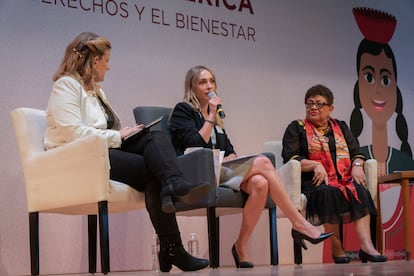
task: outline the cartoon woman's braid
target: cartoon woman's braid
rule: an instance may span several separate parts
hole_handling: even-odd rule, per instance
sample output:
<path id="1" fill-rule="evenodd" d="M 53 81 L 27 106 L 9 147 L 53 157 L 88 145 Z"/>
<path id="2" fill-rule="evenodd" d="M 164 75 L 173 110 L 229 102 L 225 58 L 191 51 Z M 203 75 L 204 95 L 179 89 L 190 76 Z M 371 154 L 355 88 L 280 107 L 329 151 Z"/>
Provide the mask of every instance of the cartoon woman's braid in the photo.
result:
<path id="1" fill-rule="evenodd" d="M 400 150 L 404 152 L 410 156 L 411 159 L 412 157 L 412 151 L 410 146 L 408 142 L 408 128 L 406 120 L 402 112 L 403 108 L 403 105 L 401 93 L 398 87 L 397 88 L 397 101 L 396 110 L 395 110 L 397 114 L 396 123 L 396 131 L 399 138 L 402 142 Z"/>
<path id="2" fill-rule="evenodd" d="M 363 127 L 363 119 L 362 114 L 360 110 L 362 107 L 359 96 L 358 80 L 354 87 L 354 106 L 355 106 L 351 114 L 350 123 L 350 127 L 351 131 L 355 137 L 356 138 L 358 138 L 362 131 Z"/>

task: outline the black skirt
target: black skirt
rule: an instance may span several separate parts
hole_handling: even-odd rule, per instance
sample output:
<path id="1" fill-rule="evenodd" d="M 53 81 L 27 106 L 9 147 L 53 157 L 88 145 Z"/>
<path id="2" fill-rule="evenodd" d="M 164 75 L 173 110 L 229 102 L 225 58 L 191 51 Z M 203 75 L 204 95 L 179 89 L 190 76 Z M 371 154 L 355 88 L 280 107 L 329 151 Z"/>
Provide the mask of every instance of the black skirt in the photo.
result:
<path id="1" fill-rule="evenodd" d="M 335 187 L 324 184 L 324 183 L 317 187 L 316 187 L 309 181 L 302 186 L 302 192 L 306 195 L 308 202 L 307 200 L 306 216 L 308 221 L 314 225 L 321 225 L 327 223 L 331 224 L 344 223 L 349 223 L 359 219 L 369 214 L 372 216 L 376 216 L 376 209 L 370 193 L 365 187 L 354 182 L 360 202 L 359 203 L 347 188 L 346 191 L 348 195 L 348 199 L 346 199 L 342 191 Z"/>

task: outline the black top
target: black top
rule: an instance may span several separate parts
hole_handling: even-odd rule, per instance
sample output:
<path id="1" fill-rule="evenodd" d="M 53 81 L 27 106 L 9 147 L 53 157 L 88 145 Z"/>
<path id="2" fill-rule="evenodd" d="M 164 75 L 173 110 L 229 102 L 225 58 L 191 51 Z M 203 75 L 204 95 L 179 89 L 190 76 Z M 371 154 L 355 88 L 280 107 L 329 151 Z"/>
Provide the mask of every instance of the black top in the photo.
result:
<path id="1" fill-rule="evenodd" d="M 97 94 L 97 97 L 102 107 L 104 108 L 107 119 L 107 129 L 112 129 L 113 126 L 115 121 L 114 115 L 111 110 Z"/>
<path id="2" fill-rule="evenodd" d="M 317 186 L 313 185 L 312 179 L 314 172 L 303 172 L 301 175 L 301 191 L 307 196 L 306 215 L 307 219 L 314 225 L 321 225 L 326 223 L 335 224 L 340 222 L 347 223 L 358 220 L 368 214 L 376 215 L 376 209 L 369 191 L 363 186 L 353 182 L 359 198 L 361 202 L 359 202 L 353 197 L 348 189 L 345 189 L 350 199 L 346 199 L 343 193 L 338 188 L 324 184 Z M 291 159 L 301 160 L 309 158 L 306 131 L 303 125 L 299 124 L 298 121 L 292 121 L 286 129 L 283 139 L 283 147 L 282 156 L 285 163 Z M 358 141 L 352 134 L 345 122 L 336 120 L 343 134 L 348 147 L 351 160 L 358 158 L 365 159 L 365 156 L 361 153 Z M 336 151 L 334 135 L 331 129 L 325 135 L 329 140 L 328 145 L 336 168 Z M 340 176 L 337 172 L 338 179 Z"/>
<path id="3" fill-rule="evenodd" d="M 172 113 L 170 123 L 170 130 L 172 138 L 172 141 L 176 150 L 179 155 L 183 154 L 185 149 L 190 147 L 216 148 L 226 152 L 224 156 L 228 156 L 230 154 L 235 153 L 233 146 L 226 134 L 225 130 L 215 125 L 214 129 L 216 136 L 216 144 L 214 147 L 210 138 L 207 144 L 198 132 L 202 127 L 205 121 L 201 113 L 196 111 L 187 103 L 181 102 L 176 105 Z"/>
<path id="4" fill-rule="evenodd" d="M 291 122 L 285 131 L 283 138 L 283 148 L 282 152 L 283 162 L 285 163 L 292 159 L 295 159 L 299 161 L 303 159 L 309 159 L 308 145 L 306 132 L 304 125 L 298 124 L 300 123 L 296 120 Z M 348 147 L 350 156 L 351 162 L 357 158 L 361 158 L 365 160 L 365 157 L 361 151 L 358 140 L 354 137 L 349 128 L 344 121 L 336 120 L 343 134 Z M 336 168 L 336 149 L 334 136 L 331 128 L 326 135 L 329 140 L 329 146 L 331 155 Z M 309 172 L 305 173 L 302 173 L 302 177 L 306 179 L 312 178 L 314 172 Z"/>

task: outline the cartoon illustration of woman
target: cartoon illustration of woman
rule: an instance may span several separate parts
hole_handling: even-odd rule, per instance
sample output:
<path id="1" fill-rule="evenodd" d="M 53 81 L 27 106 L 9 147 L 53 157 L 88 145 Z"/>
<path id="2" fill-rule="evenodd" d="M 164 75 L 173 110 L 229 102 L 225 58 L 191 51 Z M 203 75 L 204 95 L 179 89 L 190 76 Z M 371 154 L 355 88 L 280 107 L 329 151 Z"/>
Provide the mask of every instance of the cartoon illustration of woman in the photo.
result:
<path id="1" fill-rule="evenodd" d="M 408 129 L 406 120 L 403 114 L 403 103 L 401 93 L 397 85 L 397 69 L 395 57 L 391 48 L 388 43 L 392 37 L 396 26 L 396 18 L 384 12 L 367 8 L 354 8 L 353 12 L 359 28 L 365 38 L 360 42 L 357 54 L 357 65 L 358 79 L 354 88 L 354 109 L 351 114 L 350 127 L 355 137 L 359 137 L 364 127 L 362 109 L 372 121 L 372 144 L 361 147 L 367 158 L 375 158 L 378 162 L 378 175 L 385 175 L 398 170 L 414 170 L 414 162 L 411 148 L 408 142 Z M 389 184 L 379 186 L 381 201 L 381 213 L 383 233 L 383 237 L 376 237 L 383 239 L 385 248 L 390 250 L 387 254 L 390 258 L 397 257 L 404 247 L 403 243 L 402 218 L 402 201 L 399 185 Z M 399 150 L 390 146 L 388 136 L 388 122 L 396 113 L 395 128 L 402 145 Z"/>

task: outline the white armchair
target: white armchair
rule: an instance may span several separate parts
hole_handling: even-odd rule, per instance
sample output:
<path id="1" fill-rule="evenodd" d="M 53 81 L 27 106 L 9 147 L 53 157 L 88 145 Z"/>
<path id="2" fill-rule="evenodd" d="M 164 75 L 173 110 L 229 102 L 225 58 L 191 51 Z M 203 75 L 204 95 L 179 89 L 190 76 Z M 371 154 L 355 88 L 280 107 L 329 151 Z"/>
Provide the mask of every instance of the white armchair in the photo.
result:
<path id="1" fill-rule="evenodd" d="M 307 200 L 305 195 L 301 193 L 301 165 L 299 161 L 295 160 L 291 160 L 285 164 L 283 164 L 282 151 L 283 148 L 282 141 L 275 140 L 273 141 L 268 141 L 264 143 L 264 151 L 270 152 L 275 155 L 276 167 L 278 173 L 289 194 L 292 201 L 297 210 L 305 216 L 306 214 L 306 206 Z M 377 161 L 374 159 L 370 159 L 365 162 L 364 168 L 367 181 L 367 187 L 370 192 L 375 204 L 377 201 L 378 192 L 377 177 Z M 294 260 L 295 264 L 302 264 L 302 255 L 301 248 L 294 243 Z M 286 217 L 284 213 L 278 208 L 277 213 L 278 218 Z M 375 233 L 375 230 L 370 232 Z"/>
<path id="2" fill-rule="evenodd" d="M 123 183 L 109 179 L 110 169 L 107 140 L 99 136 L 91 136 L 80 139 L 54 149 L 45 151 L 43 142 L 46 125 L 46 111 L 30 108 L 18 108 L 10 112 L 17 140 L 24 175 L 29 216 L 31 268 L 31 275 L 39 275 L 39 212 L 75 215 L 88 214 L 89 273 L 96 273 L 96 257 L 97 215 L 99 219 L 101 272 L 107 274 L 110 270 L 108 220 L 108 213 L 125 212 L 145 208 L 145 198 L 144 194 Z M 178 164 L 183 172 L 185 178 L 196 183 L 210 183 L 215 187 L 214 167 L 201 166 L 213 159 L 212 152 L 202 150 L 178 158 Z M 145 162 L 142 158 L 143 168 Z M 181 205 L 180 201 L 175 203 Z"/>
<path id="3" fill-rule="evenodd" d="M 39 275 L 39 212 L 77 215 L 88 214 L 89 262 L 89 273 L 96 273 L 96 242 L 97 214 L 99 218 L 99 222 L 101 266 L 102 273 L 107 274 L 110 270 L 108 220 L 108 212 L 125 212 L 145 207 L 145 199 L 143 194 L 125 184 L 118 182 L 109 179 L 109 164 L 107 143 L 104 138 L 97 136 L 92 136 L 72 142 L 55 149 L 45 151 L 43 141 L 46 125 L 46 111 L 29 108 L 17 108 L 10 113 L 13 122 L 25 180 L 28 210 L 29 214 L 31 265 L 31 275 Z"/>

